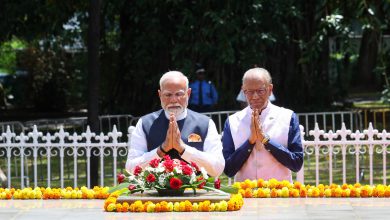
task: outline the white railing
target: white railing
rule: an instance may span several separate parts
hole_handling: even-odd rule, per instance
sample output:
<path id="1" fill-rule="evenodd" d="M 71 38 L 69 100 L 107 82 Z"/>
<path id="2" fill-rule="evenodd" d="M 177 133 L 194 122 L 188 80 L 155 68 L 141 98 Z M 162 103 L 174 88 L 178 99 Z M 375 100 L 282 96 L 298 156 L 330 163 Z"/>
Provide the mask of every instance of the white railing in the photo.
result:
<path id="1" fill-rule="evenodd" d="M 300 124 L 304 126 L 306 135 L 307 138 L 309 135 L 309 131 L 314 129 L 317 122 L 322 128 L 334 131 L 341 128 L 342 122 L 346 125 L 348 129 L 356 130 L 363 129 L 363 120 L 360 111 L 339 111 L 335 112 L 319 112 L 297 113 Z"/>
<path id="2" fill-rule="evenodd" d="M 347 128 L 352 129 L 362 129 L 363 121 L 362 116 L 360 111 L 339 111 L 335 112 L 317 112 L 297 113 L 300 124 L 304 126 L 305 130 L 306 136 L 308 136 L 309 131 L 314 129 L 315 122 L 319 124 L 324 128 L 333 130 L 340 129 L 343 122 L 347 125 Z M 229 111 L 225 111 L 211 112 L 202 113 L 213 119 L 216 124 L 218 131 L 222 132 L 225 121 L 229 115 L 236 113 L 239 110 L 233 110 Z"/>
<path id="3" fill-rule="evenodd" d="M 116 184 L 115 176 L 117 172 L 124 169 L 124 163 L 120 164 L 120 159 L 126 161 L 129 143 L 117 141 L 123 134 L 117 130 L 115 125 L 111 132 L 96 134 L 89 129 L 79 134 L 65 132 L 62 127 L 53 134 L 39 132 L 35 125 L 32 132 L 16 134 L 8 127 L 6 132 L 0 134 L 0 164 L 7 176 L 7 186 L 10 187 L 16 183 L 11 181 L 16 177 L 22 188 L 28 186 L 31 178 L 34 187 L 38 186 L 38 179 L 40 184 L 51 186 L 54 179 L 63 187 L 66 180 L 69 186 L 73 183 L 74 187 L 81 185 L 79 179 L 85 179 L 88 187 L 90 187 L 91 174 L 89 173 L 91 162 L 91 156 L 99 157 L 99 185 L 106 185 Z M 305 167 L 297 174 L 296 179 L 302 182 L 311 179 L 316 185 L 327 182 L 333 183 L 335 174 L 341 173 L 342 177 L 338 178 L 344 183 L 348 181 L 361 182 L 366 170 L 368 170 L 370 184 L 380 181 L 386 184 L 387 176 L 387 156 L 389 152 L 390 134 L 385 131 L 379 132 L 370 125 L 366 130 L 353 132 L 347 129 L 343 122 L 340 130 L 327 132 L 320 130 L 317 122 L 314 129 L 308 132 L 312 140 L 304 140 L 304 128 L 301 126 L 305 158 Z M 130 126 L 127 133 L 129 139 L 134 127 Z M 68 178 L 64 178 L 66 169 Z M 352 178 L 346 174 L 354 174 Z M 111 179 L 108 183 L 106 179 Z"/>
<path id="4" fill-rule="evenodd" d="M 310 141 L 303 140 L 304 152 L 306 158 L 314 154 L 315 162 L 315 182 L 317 186 L 320 182 L 320 156 L 324 156 L 328 162 L 328 167 L 321 167 L 328 169 L 329 174 L 329 183 L 333 183 L 334 165 L 337 161 L 333 161 L 336 156 L 340 156 L 342 165 L 342 179 L 343 183 L 346 183 L 347 175 L 347 163 L 355 165 L 355 181 L 360 182 L 364 169 L 363 169 L 366 165 L 360 161 L 361 157 L 368 157 L 369 181 L 370 185 L 373 185 L 374 175 L 374 167 L 378 167 L 374 163 L 374 157 L 378 155 L 382 156 L 381 161 L 377 162 L 377 164 L 382 164 L 382 180 L 385 185 L 387 181 L 387 162 L 386 158 L 389 151 L 390 139 L 390 133 L 387 133 L 385 129 L 381 132 L 373 128 L 372 124 L 370 123 L 368 128 L 362 132 L 358 130 L 354 132 L 346 128 L 345 124 L 342 122 L 342 128 L 335 132 L 331 130 L 327 132 L 320 130 L 316 122 L 314 130 L 309 131 L 309 135 L 314 137 L 314 140 Z M 297 174 L 302 178 L 304 178 L 304 168 Z M 347 162 L 347 156 L 354 156 L 353 160 Z M 322 166 L 326 166 L 324 162 Z M 376 175 L 377 178 L 380 175 Z M 303 182 L 303 179 L 299 180 Z"/>
<path id="5" fill-rule="evenodd" d="M 363 121 L 361 111 L 339 111 L 335 112 L 320 112 L 298 113 L 297 114 L 300 124 L 305 127 L 305 132 L 308 136 L 309 130 L 314 129 L 314 124 L 319 123 L 323 129 L 328 129 L 335 130 L 339 129 L 342 122 L 346 123 L 347 128 L 356 130 L 357 129 L 363 129 Z M 87 117 L 71 117 L 69 118 L 44 119 L 29 121 L 23 123 L 21 122 L 0 122 L 0 133 L 6 131 L 7 124 L 11 126 L 11 131 L 18 133 L 22 131 L 32 131 L 33 124 L 37 126 L 38 130 L 58 130 L 62 125 L 66 131 L 71 132 L 84 131 L 87 126 Z M 139 118 L 131 115 L 103 115 L 99 117 L 100 127 L 104 133 L 112 130 L 114 125 L 116 125 L 117 129 L 123 133 L 127 133 L 126 129 L 130 126 L 134 126 Z M 229 115 L 236 113 L 239 110 L 232 110 L 226 111 L 207 112 L 203 113 L 211 118 L 215 122 L 218 132 L 222 133 L 224 124 Z M 126 136 L 121 139 L 126 141 Z"/>
<path id="6" fill-rule="evenodd" d="M 64 131 L 63 127 L 52 135 L 49 133 L 44 134 L 38 131 L 35 125 L 33 131 L 26 134 L 22 133 L 16 135 L 8 126 L 6 132 L 0 135 L 0 158 L 7 163 L 7 186 L 11 187 L 12 172 L 18 173 L 20 171 L 20 180 L 21 188 L 25 188 L 25 179 L 30 177 L 24 173 L 29 170 L 29 166 L 33 166 L 33 177 L 34 187 L 38 186 L 38 159 L 43 157 L 46 162 L 43 165 L 47 171 L 47 186 L 51 187 L 52 173 L 52 158 L 55 157 L 59 159 L 59 179 L 61 187 L 64 187 L 64 157 L 73 157 L 73 183 L 74 187 L 78 186 L 78 174 L 81 170 L 78 166 L 80 159 L 86 160 L 86 168 L 80 172 L 86 171 L 87 186 L 90 187 L 90 180 L 91 176 L 90 171 L 91 157 L 92 155 L 100 158 L 100 184 L 104 185 L 105 172 L 104 167 L 106 157 L 111 157 L 113 161 L 112 176 L 117 173 L 117 156 L 127 157 L 127 148 L 128 144 L 124 142 L 118 142 L 118 138 L 122 136 L 122 133 L 117 131 L 115 124 L 112 132 L 96 134 L 90 131 L 88 126 L 86 132 L 79 134 L 76 133 L 70 134 Z M 17 167 L 17 163 L 20 163 L 20 170 L 10 170 L 12 166 Z M 25 161 L 32 156 L 32 162 Z M 129 136 L 133 127 L 129 127 Z M 116 178 L 113 178 L 114 184 L 116 183 Z M 11 164 L 13 159 L 16 164 Z"/>

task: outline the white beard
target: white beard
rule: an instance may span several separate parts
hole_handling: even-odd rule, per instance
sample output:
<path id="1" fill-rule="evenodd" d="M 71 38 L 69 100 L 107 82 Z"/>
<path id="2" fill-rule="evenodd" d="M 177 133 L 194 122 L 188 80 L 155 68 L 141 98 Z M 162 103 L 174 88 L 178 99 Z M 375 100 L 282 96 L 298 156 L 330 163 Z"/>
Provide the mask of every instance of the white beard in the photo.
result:
<path id="1" fill-rule="evenodd" d="M 182 113 L 184 112 L 184 108 L 180 107 L 181 108 L 174 108 L 168 109 L 170 108 L 165 109 L 170 113 L 172 113 L 176 116 L 174 117 L 177 117 Z"/>
<path id="2" fill-rule="evenodd" d="M 177 117 L 182 113 L 184 112 L 185 108 L 183 106 L 177 105 L 168 105 L 162 108 L 164 109 L 164 110 L 170 113 L 173 113 L 175 117 Z"/>

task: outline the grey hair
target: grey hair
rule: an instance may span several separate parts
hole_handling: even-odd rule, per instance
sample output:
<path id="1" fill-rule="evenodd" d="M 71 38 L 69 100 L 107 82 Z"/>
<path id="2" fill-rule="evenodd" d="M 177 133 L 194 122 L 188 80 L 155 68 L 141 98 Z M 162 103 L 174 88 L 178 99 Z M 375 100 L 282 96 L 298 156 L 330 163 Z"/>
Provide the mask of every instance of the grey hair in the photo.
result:
<path id="1" fill-rule="evenodd" d="M 257 79 L 261 78 L 264 79 L 270 84 L 272 83 L 272 79 L 270 74 L 266 69 L 262 68 L 252 68 L 245 72 L 244 76 L 243 76 L 242 80 L 243 84 L 246 80 L 253 79 Z"/>
<path id="2" fill-rule="evenodd" d="M 187 77 L 181 72 L 177 71 L 170 71 L 163 74 L 163 75 L 160 79 L 159 83 L 160 85 L 160 89 L 161 89 L 164 82 L 169 79 L 176 78 L 181 78 L 185 80 L 186 84 L 186 89 L 190 88 L 189 87 L 189 81 Z"/>

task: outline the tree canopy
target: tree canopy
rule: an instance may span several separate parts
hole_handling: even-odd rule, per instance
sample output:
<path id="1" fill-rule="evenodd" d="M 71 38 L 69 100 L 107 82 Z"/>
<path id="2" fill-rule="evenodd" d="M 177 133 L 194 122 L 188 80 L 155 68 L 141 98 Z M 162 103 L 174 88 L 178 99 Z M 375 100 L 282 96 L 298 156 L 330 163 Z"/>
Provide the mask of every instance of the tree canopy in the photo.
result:
<path id="1" fill-rule="evenodd" d="M 210 1 L 164 0 L 137 0 L 131 1 L 116 0 L 112 1 L 102 1 L 100 25 L 101 29 L 100 48 L 101 77 L 100 90 L 100 109 L 102 113 L 122 113 L 140 115 L 158 109 L 160 104 L 157 95 L 158 81 L 162 74 L 169 70 L 180 70 L 192 79 L 194 75 L 194 63 L 201 62 L 206 67 L 209 79 L 214 82 L 221 97 L 216 110 L 229 110 L 238 108 L 235 98 L 239 91 L 243 73 L 248 69 L 255 66 L 264 67 L 269 70 L 273 78 L 274 90 L 278 104 L 300 112 L 330 109 L 332 102 L 343 100 L 352 90 L 364 88 L 381 92 L 385 83 L 384 79 L 389 67 L 389 27 L 390 3 L 384 0 L 376 1 L 355 0 L 351 1 L 326 0 L 312 1 L 274 0 Z M 86 90 L 86 45 L 88 25 L 88 4 L 77 1 L 36 0 L 26 1 L 1 0 L 0 15 L 0 42 L 4 43 L 13 38 L 27 42 L 28 47 L 40 50 L 53 50 L 58 60 L 53 63 L 65 62 L 61 68 L 65 73 L 43 68 L 40 74 L 46 76 L 47 82 L 66 82 L 70 91 L 58 94 L 67 97 L 68 102 L 62 103 L 68 107 L 82 106 L 87 99 Z M 65 46 L 78 43 L 85 47 L 70 55 Z M 74 19 L 78 22 L 77 29 L 65 30 L 63 25 Z M 19 68 L 25 68 L 32 74 L 36 74 L 22 61 Z M 41 57 L 46 54 L 41 52 L 31 56 Z M 45 64 L 53 67 L 50 60 L 45 60 Z M 77 79 L 67 83 L 67 79 Z"/>

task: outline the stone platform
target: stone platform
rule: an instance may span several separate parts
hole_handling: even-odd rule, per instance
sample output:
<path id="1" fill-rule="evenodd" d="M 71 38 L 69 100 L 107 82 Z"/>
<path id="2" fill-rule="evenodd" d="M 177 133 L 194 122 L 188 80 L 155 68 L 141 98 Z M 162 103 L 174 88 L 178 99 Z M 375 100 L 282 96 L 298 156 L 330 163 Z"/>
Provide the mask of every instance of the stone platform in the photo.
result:
<path id="1" fill-rule="evenodd" d="M 105 219 L 109 220 L 126 219 L 159 220 L 163 219 L 188 220 L 205 220 L 209 219 L 224 220 L 228 219 L 239 220 L 247 219 L 251 220 L 266 219 L 286 219 L 307 220 L 312 219 L 316 220 L 335 219 L 349 220 L 370 219 L 390 219 L 390 198 L 274 198 L 272 199 L 244 199 L 244 205 L 240 211 L 230 212 L 207 212 L 177 213 L 173 212 L 165 213 L 109 213 L 103 211 L 104 200 L 0 200 L 0 219 L 3 220 L 13 219 L 18 220 L 43 220 L 47 219 L 62 220 L 71 220 L 75 219 L 84 220 L 96 220 Z"/>
<path id="2" fill-rule="evenodd" d="M 161 201 L 174 202 L 186 201 L 187 200 L 191 202 L 201 202 L 207 200 L 211 202 L 219 202 L 223 200 L 228 201 L 230 198 L 230 194 L 224 193 L 225 192 L 207 191 L 202 189 L 198 189 L 194 195 L 193 190 L 185 190 L 183 196 L 172 197 L 168 196 L 158 196 L 157 191 L 151 191 L 142 193 L 138 193 L 132 194 L 128 196 L 122 196 L 118 197 L 117 202 L 123 203 L 124 202 L 132 203 L 138 200 L 145 202 L 150 201 L 154 203 L 161 202 Z"/>

